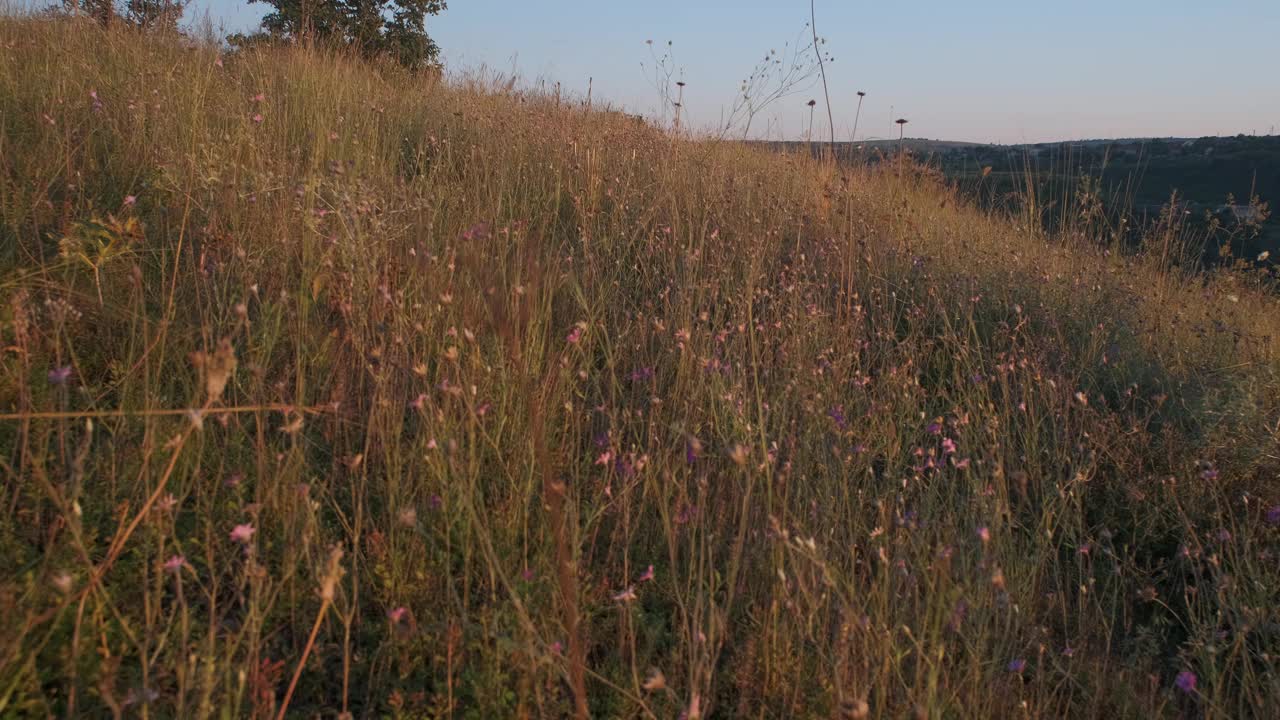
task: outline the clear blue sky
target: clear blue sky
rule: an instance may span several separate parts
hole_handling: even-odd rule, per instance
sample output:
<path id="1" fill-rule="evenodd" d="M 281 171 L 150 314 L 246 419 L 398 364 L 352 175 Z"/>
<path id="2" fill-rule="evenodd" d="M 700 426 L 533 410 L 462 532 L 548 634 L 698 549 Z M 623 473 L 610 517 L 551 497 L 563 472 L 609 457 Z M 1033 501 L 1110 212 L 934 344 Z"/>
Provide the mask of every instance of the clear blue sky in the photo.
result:
<path id="1" fill-rule="evenodd" d="M 818 0 L 818 28 L 836 62 L 828 68 L 837 136 L 847 138 L 852 127 L 857 90 L 867 91 L 858 137 L 896 135 L 892 116 L 909 117 L 908 135 L 941 139 L 1016 142 L 1087 138 L 1280 132 L 1280 0 L 1011 0 L 876 2 Z M 796 38 L 808 20 L 809 4 L 803 0 L 700 0 L 629 2 L 618 0 L 452 0 L 446 13 L 428 20 L 429 32 L 443 48 L 445 63 L 453 70 L 485 66 L 560 82 L 565 89 L 585 93 L 588 77 L 594 78 L 594 94 L 633 111 L 652 114 L 660 104 L 641 63 L 650 64 L 649 39 L 657 45 L 671 40 L 686 82 L 686 109 L 696 126 L 712 126 L 731 102 L 739 83 L 766 51 Z M 253 27 L 268 6 L 236 0 L 196 0 L 187 18 L 207 12 L 229 31 Z M 760 126 L 772 121 L 772 136 L 803 137 L 808 121 L 807 99 L 821 96 L 819 88 L 776 104 Z"/>

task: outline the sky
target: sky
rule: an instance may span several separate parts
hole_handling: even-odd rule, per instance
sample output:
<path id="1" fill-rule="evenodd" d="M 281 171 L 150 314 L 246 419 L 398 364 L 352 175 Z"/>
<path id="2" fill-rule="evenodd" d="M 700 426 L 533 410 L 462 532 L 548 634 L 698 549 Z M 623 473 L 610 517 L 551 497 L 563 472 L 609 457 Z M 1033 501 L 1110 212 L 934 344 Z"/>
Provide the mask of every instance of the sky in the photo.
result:
<path id="1" fill-rule="evenodd" d="M 896 117 L 907 118 L 907 136 L 962 141 L 1014 143 L 1096 138 L 1266 134 L 1280 133 L 1280 0 L 921 0 L 889 2 L 817 0 L 817 28 L 832 58 L 827 74 L 837 139 L 851 138 L 859 91 L 866 92 L 856 139 L 897 137 Z M 515 71 L 528 82 L 560 83 L 565 92 L 585 94 L 590 79 L 593 97 L 632 112 L 654 116 L 665 108 L 653 83 L 653 58 L 670 40 L 676 67 L 686 83 L 684 109 L 686 126 L 713 129 L 732 104 L 742 80 L 771 48 L 778 51 L 808 33 L 809 3 L 802 0 L 648 0 L 640 3 L 615 0 L 453 0 L 442 15 L 428 19 L 428 32 L 440 44 L 448 71 Z M 752 135 L 803 140 L 809 131 L 808 99 L 819 100 L 813 136 L 828 135 L 820 85 L 772 104 L 755 120 Z M 208 15 L 228 31 L 250 30 L 269 7 L 235 0 L 194 0 L 187 19 Z"/>

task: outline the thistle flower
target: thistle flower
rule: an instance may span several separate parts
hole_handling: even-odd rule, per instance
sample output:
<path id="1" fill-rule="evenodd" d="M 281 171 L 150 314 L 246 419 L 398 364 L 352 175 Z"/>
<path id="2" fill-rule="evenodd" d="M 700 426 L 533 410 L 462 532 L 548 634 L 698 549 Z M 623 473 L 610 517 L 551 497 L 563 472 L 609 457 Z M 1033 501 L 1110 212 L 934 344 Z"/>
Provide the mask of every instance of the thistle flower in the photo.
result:
<path id="1" fill-rule="evenodd" d="M 257 530 L 250 524 L 238 524 L 230 533 L 230 539 L 234 542 L 241 544 L 248 544 Z"/>
<path id="2" fill-rule="evenodd" d="M 1191 671 L 1185 670 L 1178 673 L 1175 679 L 1175 683 L 1176 687 L 1185 693 L 1190 694 L 1195 693 L 1198 679 L 1195 673 Z"/>

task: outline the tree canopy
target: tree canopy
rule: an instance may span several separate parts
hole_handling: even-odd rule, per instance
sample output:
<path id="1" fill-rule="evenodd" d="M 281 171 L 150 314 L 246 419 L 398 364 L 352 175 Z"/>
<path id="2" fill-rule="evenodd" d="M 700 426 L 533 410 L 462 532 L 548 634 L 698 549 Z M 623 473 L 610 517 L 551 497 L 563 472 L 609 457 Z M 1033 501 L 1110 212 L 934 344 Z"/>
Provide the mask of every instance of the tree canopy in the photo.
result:
<path id="1" fill-rule="evenodd" d="M 263 18 L 261 32 L 249 37 L 239 36 L 232 40 L 243 43 L 259 39 L 281 39 L 290 41 L 305 38 L 351 48 L 366 57 L 389 56 L 408 67 L 423 67 L 436 63 L 440 48 L 426 32 L 426 17 L 440 14 L 446 7 L 446 0 L 249 0 L 269 4 L 275 9 Z"/>

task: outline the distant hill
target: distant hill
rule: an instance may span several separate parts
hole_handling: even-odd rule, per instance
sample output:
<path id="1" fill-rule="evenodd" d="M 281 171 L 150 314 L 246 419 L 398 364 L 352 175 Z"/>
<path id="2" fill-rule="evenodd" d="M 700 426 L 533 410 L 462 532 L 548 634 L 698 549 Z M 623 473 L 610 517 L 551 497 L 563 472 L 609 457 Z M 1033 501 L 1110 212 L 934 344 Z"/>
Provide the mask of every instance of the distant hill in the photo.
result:
<path id="1" fill-rule="evenodd" d="M 1201 219 L 1207 213 L 1228 222 L 1255 216 L 1246 208 L 1254 196 L 1275 208 L 1280 205 L 1280 135 L 1227 137 L 1094 139 L 1041 143 L 1001 145 L 914 138 L 905 138 L 900 146 L 920 161 L 935 166 L 964 187 L 981 188 L 988 197 L 999 198 L 1025 190 L 1029 177 L 1043 190 L 1052 186 L 1058 194 L 1088 178 L 1096 180 L 1111 211 L 1130 213 L 1139 218 L 1157 216 L 1176 192 L 1180 207 Z M 873 161 L 899 150 L 898 140 L 875 140 L 857 143 L 835 143 L 836 155 L 842 158 Z M 1280 214 L 1273 213 L 1247 248 L 1248 252 L 1280 251 Z M 768 144 L 778 150 L 803 152 L 810 148 L 826 148 L 825 143 L 775 142 Z"/>

